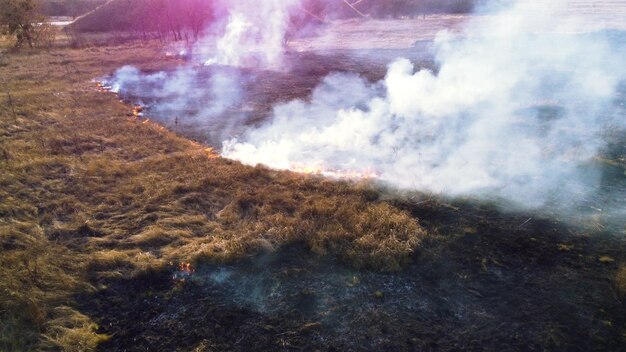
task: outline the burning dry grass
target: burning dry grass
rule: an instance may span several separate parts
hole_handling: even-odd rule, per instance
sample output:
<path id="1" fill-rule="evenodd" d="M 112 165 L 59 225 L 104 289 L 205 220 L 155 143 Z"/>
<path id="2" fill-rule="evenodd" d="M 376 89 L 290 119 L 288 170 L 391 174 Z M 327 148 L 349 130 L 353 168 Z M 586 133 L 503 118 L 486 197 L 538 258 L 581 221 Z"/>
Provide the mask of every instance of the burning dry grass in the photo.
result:
<path id="1" fill-rule="evenodd" d="M 416 221 L 406 214 L 384 203 L 368 202 L 366 198 L 369 193 L 355 189 L 350 183 L 329 182 L 319 178 L 274 171 L 262 167 L 248 168 L 226 160 L 208 158 L 202 149 L 189 153 L 181 152 L 147 158 L 132 165 L 95 163 L 86 165 L 87 184 L 97 173 L 118 184 L 100 185 L 102 198 L 97 206 L 93 226 L 106 236 L 93 236 L 85 245 L 102 246 L 111 241 L 132 248 L 139 248 L 149 253 L 158 252 L 167 261 L 205 259 L 227 261 L 296 241 L 305 241 L 315 252 L 324 253 L 330 251 L 339 253 L 359 267 L 366 266 L 384 270 L 396 270 L 416 247 L 424 234 Z M 109 194 L 110 187 L 117 187 L 124 197 Z M 114 175 L 132 175 L 128 181 Z"/>
<path id="2" fill-rule="evenodd" d="M 189 262 L 200 260 L 229 261 L 296 241 L 306 243 L 316 253 L 336 253 L 356 266 L 387 270 L 397 270 L 411 255 L 426 234 L 417 221 L 404 212 L 376 199 L 377 193 L 365 185 L 330 181 L 317 177 L 250 167 L 216 157 L 202 146 L 179 137 L 155 124 L 128 117 L 133 112 L 113 95 L 99 93 L 89 80 L 131 61 L 147 69 L 157 69 L 168 63 L 150 61 L 158 48 L 105 47 L 78 51 L 70 49 L 48 53 L 32 52 L 12 54 L 0 71 L 12 96 L 13 106 L 9 106 L 3 89 L 0 107 L 0 248 L 0 350 L 10 351 L 39 349 L 90 350 L 108 337 L 96 334 L 97 327 L 91 319 L 73 308 L 73 299 L 77 294 L 94 291 L 108 278 L 131 277 L 166 268 L 168 263 Z"/>

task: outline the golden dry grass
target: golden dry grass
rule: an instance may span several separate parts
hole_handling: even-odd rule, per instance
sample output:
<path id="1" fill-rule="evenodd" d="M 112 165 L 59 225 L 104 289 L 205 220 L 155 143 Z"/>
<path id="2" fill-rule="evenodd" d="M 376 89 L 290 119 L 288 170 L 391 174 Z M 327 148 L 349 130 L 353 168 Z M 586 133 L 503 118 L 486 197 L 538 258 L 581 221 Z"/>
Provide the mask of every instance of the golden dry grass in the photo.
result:
<path id="1" fill-rule="evenodd" d="M 615 279 L 615 285 L 618 293 L 622 299 L 626 299 L 626 264 L 620 266 L 617 272 Z"/>
<path id="2" fill-rule="evenodd" d="M 229 261 L 296 241 L 305 242 L 316 253 L 336 253 L 355 265 L 383 270 L 397 270 L 408 260 L 425 233 L 414 218 L 387 203 L 375 200 L 376 192 L 366 184 L 358 185 L 258 167 L 248 167 L 226 159 L 208 157 L 203 147 L 151 123 L 142 123 L 128 117 L 129 107 L 119 101 L 114 95 L 98 92 L 90 81 L 124 64 L 133 63 L 145 69 L 157 69 L 174 66 L 176 62 L 163 59 L 157 46 L 130 45 L 11 53 L 0 67 L 0 75 L 5 81 L 0 92 L 0 319 L 0 351 L 43 350 L 90 351 L 107 337 L 95 333 L 97 327 L 91 319 L 73 308 L 73 296 L 95 290 L 102 279 L 135 276 L 165 268 L 168 262 Z M 7 91 L 12 95 L 13 107 L 9 107 Z"/>

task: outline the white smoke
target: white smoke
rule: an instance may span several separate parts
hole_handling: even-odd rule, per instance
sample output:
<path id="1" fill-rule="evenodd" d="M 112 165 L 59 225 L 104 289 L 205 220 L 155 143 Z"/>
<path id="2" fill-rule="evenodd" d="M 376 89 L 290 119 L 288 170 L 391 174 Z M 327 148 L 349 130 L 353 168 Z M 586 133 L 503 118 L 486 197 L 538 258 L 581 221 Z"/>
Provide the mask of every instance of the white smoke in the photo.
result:
<path id="1" fill-rule="evenodd" d="M 385 80 L 372 84 L 354 75 L 335 74 L 326 78 L 307 102 L 295 101 L 275 107 L 271 122 L 240 137 L 224 141 L 223 155 L 253 165 L 260 163 L 280 169 L 299 168 L 303 165 L 322 169 L 362 171 L 375 169 L 380 179 L 399 187 L 423 190 L 455 196 L 468 195 L 504 198 L 523 206 L 534 207 L 545 205 L 566 206 L 583 198 L 595 189 L 600 174 L 587 166 L 605 145 L 603 137 L 607 130 L 623 129 L 626 125 L 623 113 L 614 104 L 616 88 L 626 77 L 625 53 L 617 51 L 602 33 L 580 34 L 581 19 L 571 15 L 565 16 L 566 1 L 519 1 L 506 10 L 470 23 L 459 38 L 442 32 L 435 41 L 438 71 L 417 70 L 408 59 L 398 59 L 390 64 Z"/>
<path id="2" fill-rule="evenodd" d="M 195 51 L 200 57 L 200 61 L 207 65 L 214 64 L 247 67 L 254 67 L 277 68 L 281 66 L 285 35 L 289 24 L 290 13 L 299 2 L 299 0 L 265 0 L 253 2 L 242 0 L 227 0 L 224 5 L 228 16 L 223 33 L 216 43 L 216 48 L 212 48 L 205 39 L 197 43 Z"/>
<path id="3" fill-rule="evenodd" d="M 205 70 L 200 67 L 185 65 L 172 72 L 161 71 L 147 75 L 131 65 L 118 69 L 106 83 L 117 93 L 146 107 L 150 116 L 171 128 L 180 123 L 187 129 L 196 129 L 210 135 L 204 136 L 207 141 L 219 139 L 217 143 L 237 129 L 241 119 L 217 119 L 226 112 L 239 106 L 242 102 L 243 88 L 243 81 L 239 70 L 226 67 L 215 67 Z M 289 23 L 290 12 L 301 0 L 262 0 L 252 3 L 242 0 L 225 0 L 212 3 L 224 17 L 217 20 L 207 32 L 217 34 L 205 36 L 195 44 L 191 56 L 192 62 L 207 65 L 238 67 L 272 68 L 277 69 L 281 67 L 284 51 L 284 39 Z M 177 48 L 179 58 L 187 55 L 186 49 Z M 175 56 L 170 51 L 166 56 Z"/>
<path id="4" fill-rule="evenodd" d="M 124 98 L 145 106 L 150 116 L 171 127 L 177 124 L 197 128 L 209 129 L 216 132 L 214 138 L 218 138 L 227 134 L 232 127 L 229 122 L 217 118 L 224 112 L 240 103 L 242 95 L 240 78 L 237 71 L 228 69 L 207 71 L 201 71 L 188 66 L 184 66 L 170 72 L 162 71 L 150 74 L 146 74 L 132 66 L 124 66 L 116 71 L 114 75 L 106 82 L 112 90 Z"/>

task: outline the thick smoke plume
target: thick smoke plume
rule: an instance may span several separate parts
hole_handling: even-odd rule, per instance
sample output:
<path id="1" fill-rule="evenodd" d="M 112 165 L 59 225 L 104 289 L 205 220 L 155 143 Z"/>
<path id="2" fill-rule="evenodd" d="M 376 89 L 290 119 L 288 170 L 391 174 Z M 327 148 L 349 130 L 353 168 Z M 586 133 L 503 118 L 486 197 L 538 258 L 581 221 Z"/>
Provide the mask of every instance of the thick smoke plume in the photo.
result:
<path id="1" fill-rule="evenodd" d="M 154 103 L 149 112 L 211 126 L 211 141 L 223 141 L 223 155 L 250 165 L 263 164 L 274 168 L 313 171 L 318 170 L 337 175 L 375 175 L 380 180 L 397 188 L 426 191 L 449 196 L 470 196 L 488 199 L 502 199 L 522 207 L 532 208 L 546 206 L 556 209 L 584 208 L 601 210 L 605 206 L 623 211 L 624 191 L 605 188 L 603 192 L 619 195 L 597 200 L 598 190 L 606 185 L 605 176 L 597 161 L 598 156 L 607 152 L 608 143 L 623 144 L 623 139 L 613 137 L 626 129 L 624 102 L 626 82 L 626 47 L 622 32 L 602 30 L 598 23 L 581 16 L 565 1 L 517 1 L 506 6 L 498 2 L 498 10 L 486 7 L 457 34 L 441 32 L 433 43 L 437 70 L 417 69 L 409 59 L 399 58 L 389 64 L 387 76 L 379 82 L 371 82 L 355 74 L 335 73 L 327 76 L 306 100 L 296 100 L 276 106 L 267 122 L 233 138 L 228 137 L 242 121 L 230 115 L 229 109 L 239 105 L 246 93 L 243 89 L 241 71 L 223 65 L 265 68 L 281 67 L 290 12 L 298 7 L 299 1 L 263 0 L 253 4 L 238 0 L 222 2 L 221 23 L 212 28 L 220 35 L 199 42 L 194 49 L 192 63 L 211 64 L 210 69 L 190 66 L 171 72 L 146 75 L 131 67 L 121 68 L 111 80 L 123 94 L 150 98 Z"/>
<path id="2" fill-rule="evenodd" d="M 143 73 L 135 67 L 127 66 L 120 68 L 107 83 L 116 92 L 129 99 L 141 99 L 136 102 L 142 105 L 148 104 L 150 115 L 157 117 L 159 121 L 171 127 L 180 124 L 187 128 L 198 128 L 210 132 L 207 139 L 220 141 L 237 129 L 237 123 L 242 122 L 235 119 L 229 120 L 217 119 L 226 111 L 239 105 L 243 97 L 243 79 L 237 69 L 224 66 L 261 68 L 267 69 L 280 67 L 283 60 L 285 35 L 287 31 L 291 12 L 300 0 L 263 0 L 252 3 L 244 0 L 224 0 L 211 3 L 217 16 L 216 21 L 206 31 L 206 36 L 194 45 L 192 52 L 188 54 L 186 50 L 180 50 L 179 55 L 190 56 L 190 60 L 194 65 L 215 66 L 210 71 L 188 65 L 171 72 Z"/>
<path id="3" fill-rule="evenodd" d="M 206 40 L 199 41 L 194 50 L 205 65 L 223 65 L 261 67 L 276 68 L 280 66 L 282 59 L 284 41 L 288 26 L 291 12 L 299 2 L 299 0 L 266 0 L 253 2 L 242 0 L 228 0 L 222 4 L 226 18 L 225 24 L 218 22 L 216 27 L 222 27 L 223 35 L 217 40 L 216 47 L 207 44 Z"/>
<path id="4" fill-rule="evenodd" d="M 466 195 L 503 198 L 523 206 L 568 206 L 587 197 L 598 185 L 600 173 L 590 165 L 595 157 L 604 149 L 606 131 L 625 128 L 624 110 L 615 103 L 616 91 L 626 75 L 625 57 L 603 33 L 574 34 L 581 29 L 581 19 L 566 14 L 566 2 L 519 1 L 506 10 L 470 23 L 459 38 L 441 32 L 435 42 L 438 71 L 416 69 L 408 59 L 398 59 L 390 64 L 385 80 L 372 84 L 355 75 L 335 74 L 326 78 L 308 101 L 295 101 L 275 107 L 271 122 L 240 137 L 224 142 L 223 155 L 253 165 L 260 163 L 280 169 L 298 168 L 363 171 L 374 170 L 380 179 L 398 187 L 423 190 L 455 196 Z"/>

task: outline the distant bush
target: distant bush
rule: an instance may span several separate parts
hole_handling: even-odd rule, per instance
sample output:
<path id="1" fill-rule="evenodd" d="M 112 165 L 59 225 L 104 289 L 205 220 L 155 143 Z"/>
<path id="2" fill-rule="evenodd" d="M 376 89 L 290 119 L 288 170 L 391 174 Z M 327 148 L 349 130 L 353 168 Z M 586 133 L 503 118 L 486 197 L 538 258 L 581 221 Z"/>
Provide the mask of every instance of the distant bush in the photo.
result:
<path id="1" fill-rule="evenodd" d="M 45 17 L 40 14 L 39 7 L 39 2 L 36 0 L 0 0 L 0 34 L 8 35 L 14 39 L 15 47 L 20 47 L 28 45 L 30 47 L 49 47 L 54 39 L 54 30 L 47 24 L 45 24 Z"/>

